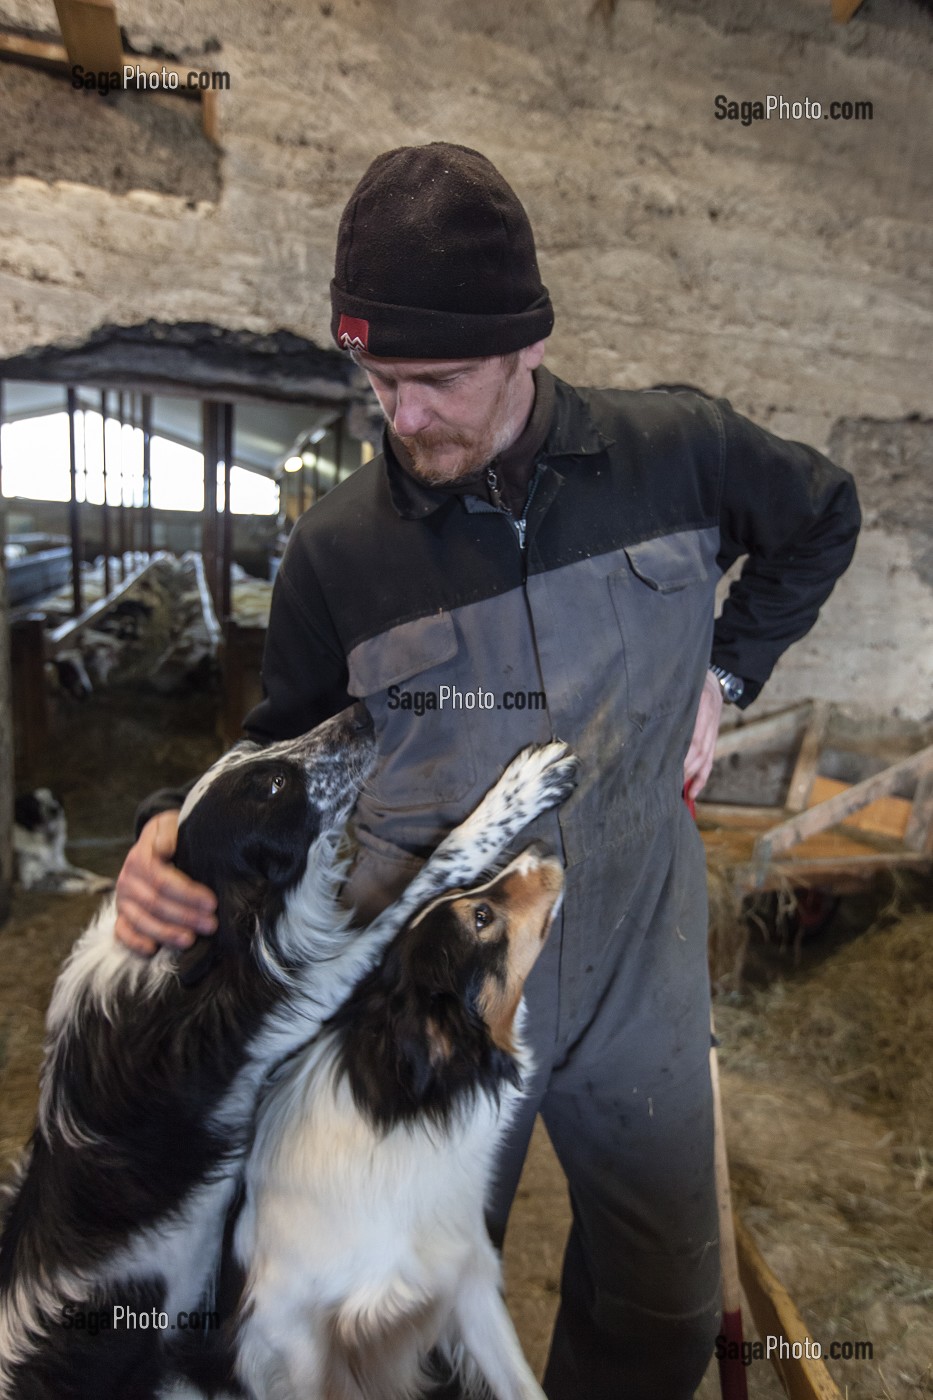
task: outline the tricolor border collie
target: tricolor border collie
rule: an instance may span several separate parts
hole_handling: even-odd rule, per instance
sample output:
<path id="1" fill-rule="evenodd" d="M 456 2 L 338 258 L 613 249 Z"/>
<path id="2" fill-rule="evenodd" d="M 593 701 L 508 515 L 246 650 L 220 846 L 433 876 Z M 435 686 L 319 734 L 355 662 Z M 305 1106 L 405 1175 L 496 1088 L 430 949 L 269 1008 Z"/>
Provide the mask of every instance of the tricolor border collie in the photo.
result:
<path id="1" fill-rule="evenodd" d="M 242 1179 L 259 1093 L 270 1071 L 311 1040 L 415 910 L 453 886 L 474 883 L 537 814 L 565 798 L 573 784 L 574 763 L 560 742 L 521 753 L 467 821 L 447 836 L 398 901 L 365 930 L 356 930 L 336 899 L 346 869 L 339 850 L 346 819 L 375 754 L 371 725 L 362 707 L 354 707 L 297 741 L 231 751 L 194 786 L 181 813 L 176 863 L 218 894 L 218 931 L 182 954 L 166 948 L 144 961 L 114 940 L 115 904 L 109 900 L 74 949 L 56 984 L 49 1010 L 37 1125 L 6 1203 L 0 1247 L 0 1400 L 149 1400 L 158 1395 L 174 1332 L 114 1327 L 114 1306 L 169 1317 L 169 1330 L 184 1312 L 210 1311 L 226 1216 Z"/>
<path id="2" fill-rule="evenodd" d="M 410 920 L 316 1041 L 296 1058 L 263 1103 L 246 1177 L 246 1199 L 234 1235 L 234 1252 L 248 1273 L 241 1318 L 236 1334 L 237 1374 L 250 1396 L 290 1400 L 414 1400 L 429 1385 L 428 1357 L 434 1350 L 459 1371 L 465 1394 L 492 1394 L 498 1400 L 545 1400 L 523 1354 L 501 1295 L 501 1268 L 484 1223 L 484 1206 L 497 1147 L 512 1118 L 530 1062 L 521 1038 L 522 991 L 560 902 L 562 865 L 531 847 L 483 886 L 447 893 Z"/>

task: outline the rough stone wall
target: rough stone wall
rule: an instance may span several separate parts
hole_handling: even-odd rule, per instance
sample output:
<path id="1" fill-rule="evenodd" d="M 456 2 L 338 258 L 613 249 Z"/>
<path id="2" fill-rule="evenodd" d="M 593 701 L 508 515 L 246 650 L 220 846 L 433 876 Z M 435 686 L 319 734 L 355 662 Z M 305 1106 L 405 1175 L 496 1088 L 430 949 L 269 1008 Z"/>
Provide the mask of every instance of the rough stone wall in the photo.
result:
<path id="1" fill-rule="evenodd" d="M 372 155 L 390 145 L 441 138 L 478 146 L 496 162 L 525 199 L 536 227 L 541 265 L 558 313 L 549 363 L 570 379 L 630 386 L 685 380 L 720 394 L 773 430 L 827 448 L 837 424 L 868 418 L 897 423 L 929 412 L 933 177 L 929 140 L 933 110 L 933 20 L 909 0 L 869 0 L 847 27 L 831 23 L 829 0 L 621 0 L 610 25 L 588 19 L 591 0 L 275 0 L 120 0 L 119 15 L 131 42 L 140 50 L 170 49 L 192 65 L 229 70 L 232 90 L 221 98 L 221 188 L 193 199 L 146 190 L 118 194 L 94 187 L 94 153 L 74 162 L 74 183 L 17 176 L 3 182 L 0 219 L 0 356 L 58 338 L 80 339 L 101 322 L 199 318 L 262 331 L 286 327 L 326 344 L 333 235 L 343 201 Z M 870 522 L 851 573 L 809 639 L 786 658 L 763 704 L 811 693 L 922 717 L 930 708 L 932 589 L 904 522 Z M 869 100 L 873 121 L 718 121 L 713 114 L 716 94 L 736 100 Z M 46 0 L 0 0 L 0 19 L 32 29 L 49 26 Z M 912 483 L 882 468 L 884 489 L 909 517 Z M 75 121 L 98 97 L 73 94 Z"/>

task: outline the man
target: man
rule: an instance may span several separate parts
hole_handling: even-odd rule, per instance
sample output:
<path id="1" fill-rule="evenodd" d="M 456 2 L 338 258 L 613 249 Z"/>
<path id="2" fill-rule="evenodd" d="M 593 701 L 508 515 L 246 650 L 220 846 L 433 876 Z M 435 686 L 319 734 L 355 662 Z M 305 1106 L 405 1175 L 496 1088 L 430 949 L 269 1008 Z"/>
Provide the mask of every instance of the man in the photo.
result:
<path id="1" fill-rule="evenodd" d="M 334 335 L 365 369 L 388 422 L 383 454 L 321 500 L 295 528 L 277 580 L 263 667 L 265 699 L 247 719 L 247 733 L 263 741 L 295 735 L 359 696 L 374 715 L 381 760 L 355 812 L 358 852 L 346 897 L 365 916 L 390 901 L 442 834 L 468 812 L 519 747 L 560 736 L 581 756 L 580 785 L 561 811 L 540 820 L 540 833 L 567 863 L 565 905 L 527 989 L 537 1071 L 501 1172 L 490 1227 L 501 1238 L 536 1110 L 540 1110 L 568 1181 L 574 1215 L 545 1387 L 552 1400 L 687 1400 L 701 1379 L 719 1323 L 719 1271 L 712 1152 L 704 851 L 681 794 L 700 790 L 709 772 L 723 698 L 749 704 L 785 648 L 808 630 L 853 551 L 860 516 L 850 478 L 810 448 L 780 441 L 718 403 L 692 393 L 573 390 L 541 366 L 553 317 L 525 211 L 500 174 L 477 152 L 441 143 L 382 154 L 364 175 L 341 218 L 332 294 Z M 210 928 L 212 897 L 166 865 L 174 844 L 174 814 L 163 813 L 148 823 L 118 882 L 122 938 L 142 951 Z M 714 629 L 714 587 L 719 574 L 742 554 L 750 556 Z"/>

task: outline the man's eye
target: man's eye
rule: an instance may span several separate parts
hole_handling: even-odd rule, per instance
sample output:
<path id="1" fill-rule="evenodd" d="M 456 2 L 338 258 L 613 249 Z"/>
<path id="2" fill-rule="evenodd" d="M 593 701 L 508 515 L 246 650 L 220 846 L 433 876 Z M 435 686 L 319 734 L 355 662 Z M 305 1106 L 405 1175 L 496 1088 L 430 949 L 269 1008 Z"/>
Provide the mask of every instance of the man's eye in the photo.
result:
<path id="1" fill-rule="evenodd" d="M 272 794 L 276 793 L 282 790 L 286 784 L 286 776 L 280 773 L 275 775 L 272 779 L 271 784 Z"/>
<path id="2" fill-rule="evenodd" d="M 474 917 L 475 927 L 479 930 L 486 928 L 493 920 L 494 916 L 492 911 L 488 905 L 484 904 L 478 904 L 474 910 Z"/>

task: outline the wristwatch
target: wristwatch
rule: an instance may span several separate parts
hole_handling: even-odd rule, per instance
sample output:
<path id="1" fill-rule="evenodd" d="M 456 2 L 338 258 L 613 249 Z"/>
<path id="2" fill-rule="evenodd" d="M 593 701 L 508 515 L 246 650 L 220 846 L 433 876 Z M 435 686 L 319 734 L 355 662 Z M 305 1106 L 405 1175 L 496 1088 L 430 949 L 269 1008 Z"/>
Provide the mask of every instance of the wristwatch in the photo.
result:
<path id="1" fill-rule="evenodd" d="M 745 683 L 743 679 L 721 667 L 711 664 L 708 669 L 718 680 L 722 691 L 724 702 L 728 704 L 733 704 L 740 700 L 744 691 Z"/>

